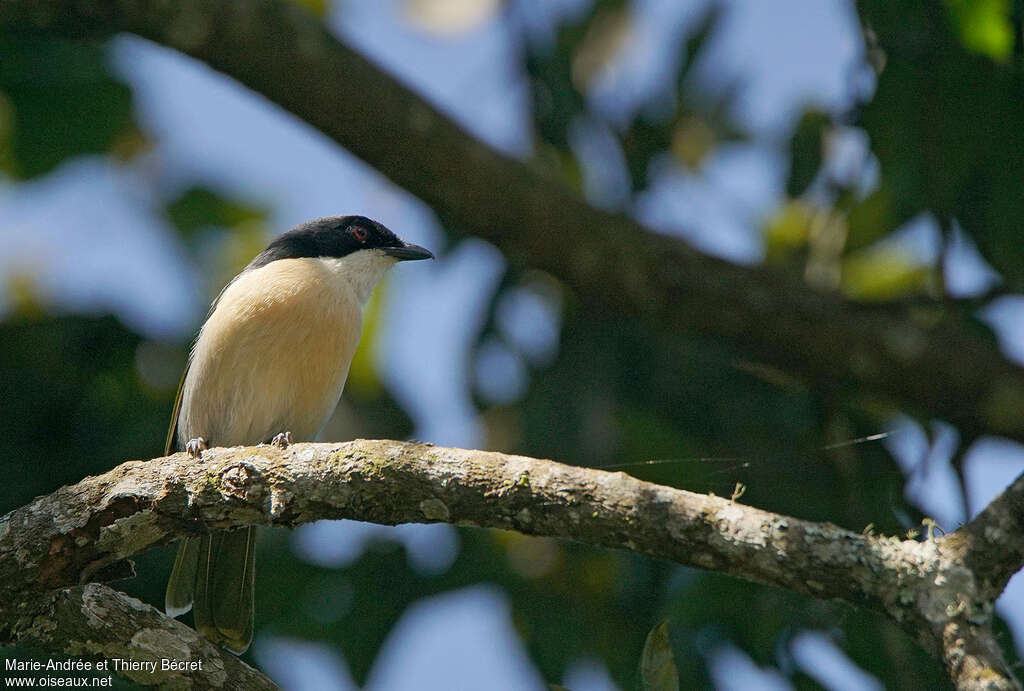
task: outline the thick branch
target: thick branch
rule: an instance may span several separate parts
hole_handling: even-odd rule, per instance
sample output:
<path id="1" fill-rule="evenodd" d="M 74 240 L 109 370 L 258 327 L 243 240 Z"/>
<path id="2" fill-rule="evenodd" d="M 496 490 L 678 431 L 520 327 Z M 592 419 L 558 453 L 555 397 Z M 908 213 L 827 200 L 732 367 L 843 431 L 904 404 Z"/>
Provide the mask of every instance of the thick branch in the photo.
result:
<path id="1" fill-rule="evenodd" d="M 647 483 L 626 475 L 491 452 L 435 447 L 429 444 L 360 440 L 339 444 L 298 444 L 282 452 L 272 446 L 210 450 L 200 464 L 181 454 L 148 462 L 133 462 L 38 499 L 0 519 L 0 630 L 15 631 L 39 594 L 122 572 L 125 558 L 185 535 L 257 524 L 292 526 L 323 518 L 349 518 L 387 524 L 440 521 L 573 539 L 595 545 L 617 548 L 787 588 L 815 597 L 841 599 L 881 612 L 910 632 L 948 666 L 961 688 L 1017 688 L 990 637 L 991 603 L 980 598 L 973 574 L 946 547 L 951 538 L 923 543 L 852 533 L 829 524 L 817 524 L 774 514 L 726 500 Z"/>
<path id="2" fill-rule="evenodd" d="M 880 575 L 895 570 L 908 551 L 920 552 L 919 544 L 859 535 L 828 525 L 802 522 L 724 500 L 647 483 L 625 475 L 496 453 L 377 441 L 359 441 L 340 444 L 296 444 L 283 454 L 270 446 L 207 451 L 201 464 L 179 454 L 147 463 L 132 462 L 39 499 L 1 519 L 0 534 L 0 603 L 10 602 L 27 588 L 59 588 L 90 580 L 128 556 L 188 534 L 259 524 L 292 526 L 323 518 L 347 518 L 389 524 L 442 521 L 575 539 L 592 544 L 619 548 L 776 585 L 818 597 L 838 597 L 884 611 L 888 585 Z"/>
<path id="3" fill-rule="evenodd" d="M 233 689 L 248 691 L 278 689 L 271 680 L 242 662 L 234 655 L 212 644 L 187 625 L 166 616 L 154 608 L 104 585 L 91 583 L 52 592 L 49 597 L 39 598 L 32 604 L 33 611 L 30 618 L 20 623 L 14 642 L 30 648 L 37 648 L 81 658 L 100 658 L 108 660 L 131 660 L 137 663 L 152 663 L 153 667 L 110 667 L 104 674 L 115 673 L 144 686 L 158 685 L 164 688 L 213 689 Z M 200 669 L 189 669 L 180 662 L 199 661 Z"/>
<path id="4" fill-rule="evenodd" d="M 336 40 L 296 3 L 261 0 L 183 0 L 159 3 L 106 0 L 6 0 L 0 4 L 0 27 L 39 29 L 71 35 L 133 32 L 202 60 L 296 114 L 433 207 L 445 220 L 494 243 L 514 262 L 543 268 L 566 282 L 592 307 L 640 315 L 651 328 L 681 333 L 694 331 L 730 341 L 754 359 L 766 361 L 817 383 L 855 382 L 912 408 L 942 417 L 969 433 L 994 432 L 1024 441 L 1024 417 L 1014 414 L 1024 400 L 1024 370 L 1006 361 L 991 342 L 952 318 L 936 326 L 930 309 L 853 305 L 761 268 L 739 267 L 698 254 L 677 240 L 649 233 L 626 217 L 598 211 L 563 189 L 477 141 L 412 92 Z"/>

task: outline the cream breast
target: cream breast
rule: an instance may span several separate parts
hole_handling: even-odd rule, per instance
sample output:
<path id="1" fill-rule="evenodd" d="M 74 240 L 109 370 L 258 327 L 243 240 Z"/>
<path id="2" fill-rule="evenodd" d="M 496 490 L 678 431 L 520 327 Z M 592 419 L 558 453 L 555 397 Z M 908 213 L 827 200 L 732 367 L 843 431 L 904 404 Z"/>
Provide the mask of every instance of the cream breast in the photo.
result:
<path id="1" fill-rule="evenodd" d="M 251 444 L 266 440 L 279 432 L 290 431 L 296 441 L 313 440 L 334 410 L 341 393 L 360 337 L 363 307 L 374 286 L 394 260 L 367 252 L 343 258 L 292 258 L 278 260 L 240 274 L 222 293 L 195 343 L 184 388 L 178 434 L 179 444 L 201 435 L 212 445 Z"/>

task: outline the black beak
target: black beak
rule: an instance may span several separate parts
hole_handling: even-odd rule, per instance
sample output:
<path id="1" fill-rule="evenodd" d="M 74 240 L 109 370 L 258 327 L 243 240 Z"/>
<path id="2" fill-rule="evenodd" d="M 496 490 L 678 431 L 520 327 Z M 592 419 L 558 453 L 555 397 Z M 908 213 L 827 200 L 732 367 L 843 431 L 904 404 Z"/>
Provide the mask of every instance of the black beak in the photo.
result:
<path id="1" fill-rule="evenodd" d="M 394 257 L 400 261 L 413 260 L 433 259 L 434 255 L 428 250 L 420 246 L 411 244 L 405 244 L 404 246 L 398 247 L 389 247 L 381 248 L 384 254 Z"/>

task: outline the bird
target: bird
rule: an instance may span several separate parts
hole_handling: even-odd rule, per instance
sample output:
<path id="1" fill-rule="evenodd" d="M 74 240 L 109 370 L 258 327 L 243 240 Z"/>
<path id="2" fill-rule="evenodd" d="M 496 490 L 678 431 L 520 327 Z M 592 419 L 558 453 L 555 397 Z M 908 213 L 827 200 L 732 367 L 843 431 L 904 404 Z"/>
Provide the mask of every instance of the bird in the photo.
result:
<path id="1" fill-rule="evenodd" d="M 322 217 L 301 224 L 277 237 L 226 285 L 214 302 L 193 346 L 178 391 L 164 453 L 184 451 L 197 460 L 208 447 L 272 443 L 283 448 L 294 441 L 314 441 L 338 404 L 361 333 L 362 312 L 374 288 L 391 266 L 400 261 L 432 259 L 434 255 L 425 248 L 403 241 L 385 226 L 363 215 Z M 173 618 L 193 609 L 195 628 L 209 640 L 239 655 L 245 652 L 252 641 L 254 614 L 254 527 L 185 538 L 179 547 L 166 590 L 165 612 Z"/>

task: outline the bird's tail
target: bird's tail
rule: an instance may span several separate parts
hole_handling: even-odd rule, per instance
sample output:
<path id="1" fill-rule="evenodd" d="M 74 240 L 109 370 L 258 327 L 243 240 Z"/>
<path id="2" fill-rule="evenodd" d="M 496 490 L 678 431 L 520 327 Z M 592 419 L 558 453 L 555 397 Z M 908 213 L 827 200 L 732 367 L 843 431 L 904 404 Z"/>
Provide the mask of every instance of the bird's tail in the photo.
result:
<path id="1" fill-rule="evenodd" d="M 185 538 L 180 543 L 175 562 L 168 583 L 165 596 L 165 613 L 171 617 L 177 617 L 186 613 L 192 608 L 195 585 L 195 576 L 198 563 L 198 551 L 200 547 L 200 538 Z"/>
<path id="2" fill-rule="evenodd" d="M 181 543 L 166 592 L 165 607 L 168 616 L 178 616 L 193 608 L 195 628 L 208 639 L 238 654 L 244 653 L 250 645 L 253 635 L 254 538 L 255 529 L 251 527 L 241 530 L 185 539 Z"/>

